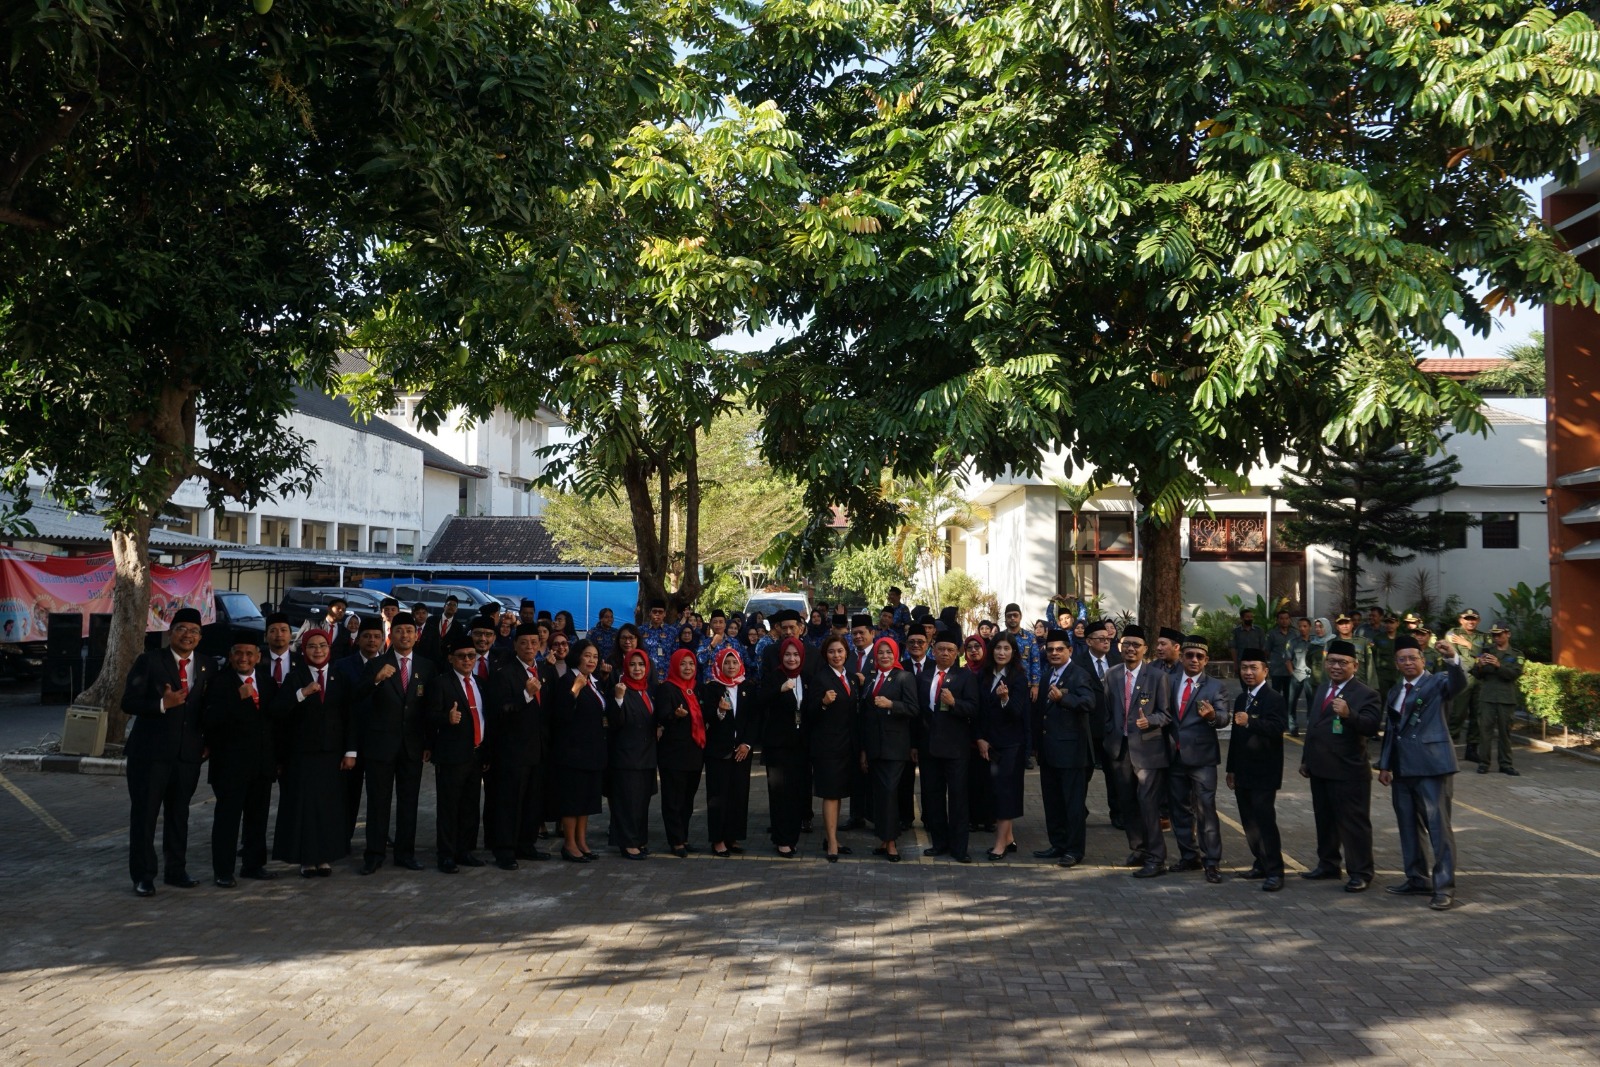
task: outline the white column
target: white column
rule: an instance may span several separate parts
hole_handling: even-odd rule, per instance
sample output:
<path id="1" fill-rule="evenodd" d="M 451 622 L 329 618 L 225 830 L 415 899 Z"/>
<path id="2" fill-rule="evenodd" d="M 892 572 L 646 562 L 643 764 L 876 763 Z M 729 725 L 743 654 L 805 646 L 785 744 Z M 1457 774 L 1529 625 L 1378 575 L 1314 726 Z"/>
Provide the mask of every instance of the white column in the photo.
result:
<path id="1" fill-rule="evenodd" d="M 289 548 L 303 548 L 304 520 L 299 517 L 294 517 L 287 520 L 289 532 Z"/>
<path id="2" fill-rule="evenodd" d="M 261 515 L 253 511 L 246 515 L 246 536 L 245 543 L 252 546 L 261 545 Z"/>
<path id="3" fill-rule="evenodd" d="M 197 535 L 203 538 L 210 539 L 215 539 L 215 512 L 209 508 L 202 507 L 197 513 Z"/>

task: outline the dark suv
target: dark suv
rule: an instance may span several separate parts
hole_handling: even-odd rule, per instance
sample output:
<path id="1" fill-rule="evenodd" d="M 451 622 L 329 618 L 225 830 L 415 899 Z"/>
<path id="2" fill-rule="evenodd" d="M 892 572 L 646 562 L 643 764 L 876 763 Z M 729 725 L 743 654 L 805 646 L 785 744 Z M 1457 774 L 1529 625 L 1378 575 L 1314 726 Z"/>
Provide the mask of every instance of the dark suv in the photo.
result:
<path id="1" fill-rule="evenodd" d="M 500 600 L 474 587 L 448 584 L 428 584 L 424 585 L 395 585 L 390 592 L 406 609 L 418 602 L 425 603 L 432 612 L 437 613 L 441 611 L 448 596 L 453 595 L 458 598 L 460 608 L 470 616 L 477 614 L 480 606 L 485 604 L 494 605 L 498 612 L 503 606 Z"/>
<path id="2" fill-rule="evenodd" d="M 215 621 L 202 627 L 202 635 L 198 651 L 224 660 L 235 640 L 247 640 L 260 644 L 264 637 L 265 620 L 258 606 L 247 594 L 237 591 L 222 591 L 214 593 Z"/>
<path id="3" fill-rule="evenodd" d="M 291 626 L 298 627 L 308 619 L 319 622 L 325 617 L 328 604 L 336 597 L 344 597 L 349 613 L 361 616 L 378 614 L 384 594 L 378 591 L 356 587 L 299 587 L 285 590 L 278 607 L 288 618 Z"/>

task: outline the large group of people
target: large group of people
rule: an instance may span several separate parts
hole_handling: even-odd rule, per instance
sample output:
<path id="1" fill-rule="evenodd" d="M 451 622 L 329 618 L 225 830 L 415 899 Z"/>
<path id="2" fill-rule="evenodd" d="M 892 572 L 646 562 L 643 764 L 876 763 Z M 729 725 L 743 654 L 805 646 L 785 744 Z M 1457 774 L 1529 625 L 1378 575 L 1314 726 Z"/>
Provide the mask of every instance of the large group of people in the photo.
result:
<path id="1" fill-rule="evenodd" d="M 388 862 L 419 871 L 418 806 L 425 765 L 432 764 L 436 795 L 434 865 L 447 875 L 490 861 L 505 870 L 554 857 L 579 865 L 600 859 L 589 820 L 607 811 L 606 845 L 628 861 L 650 857 L 650 808 L 657 793 L 665 851 L 681 859 L 699 850 L 689 831 L 697 804 L 706 812 L 708 855 L 730 857 L 750 846 L 751 765 L 763 765 L 772 853 L 794 859 L 820 812 L 822 854 L 830 864 L 853 852 L 840 833 L 871 824 L 875 854 L 897 862 L 918 801 L 931 855 L 970 864 L 972 833 L 992 834 L 982 857 L 1000 863 L 1016 850 L 1027 767 L 1037 764 L 1046 844 L 1032 855 L 1071 868 L 1086 859 L 1088 784 L 1098 770 L 1135 878 L 1192 870 L 1221 882 L 1220 782 L 1233 792 L 1253 863 L 1241 875 L 1277 892 L 1286 877 L 1274 802 L 1282 783 L 1285 735 L 1304 735 L 1299 771 L 1311 784 L 1318 862 L 1303 878 L 1344 878 L 1346 891 L 1363 892 L 1373 880 L 1370 738 L 1382 737 L 1375 768 L 1396 809 L 1407 880 L 1390 891 L 1426 895 L 1438 910 L 1454 906 L 1454 851 L 1450 820 L 1456 705 L 1476 683 L 1485 756 L 1498 744 L 1501 769 L 1512 774 L 1503 705 L 1522 664 L 1503 626 L 1477 637 L 1477 613 L 1437 641 L 1407 620 L 1378 617 L 1379 638 L 1355 632 L 1355 616 L 1295 621 L 1282 613 L 1267 633 L 1243 616 L 1230 650 L 1241 687 L 1232 697 L 1207 668 L 1213 651 L 1205 638 L 1161 627 L 1150 644 L 1140 626 L 1048 614 L 1025 630 L 1019 606 L 963 635 L 954 613 L 905 608 L 896 589 L 879 615 L 780 611 L 769 620 L 718 611 L 669 620 L 665 602 L 649 603 L 639 624 L 616 625 L 608 608 L 581 638 L 570 616 L 486 611 L 468 619 L 452 599 L 438 616 L 388 600 L 379 615 L 351 621 L 340 602 L 296 633 L 282 614 L 269 615 L 263 643 L 235 642 L 223 666 L 198 655 L 199 613 L 181 610 L 172 621 L 169 647 L 141 655 L 128 679 L 122 707 L 134 720 L 125 752 L 131 805 L 130 873 L 137 895 L 153 895 L 158 873 L 169 886 L 197 886 L 187 867 L 187 817 L 203 763 L 216 796 L 211 848 L 214 885 L 274 877 L 269 857 L 318 878 L 352 853 L 364 798 L 360 874 L 371 875 Z M 274 785 L 280 791 L 270 854 L 266 837 Z M 1232 727 L 1225 758 L 1218 734 Z"/>

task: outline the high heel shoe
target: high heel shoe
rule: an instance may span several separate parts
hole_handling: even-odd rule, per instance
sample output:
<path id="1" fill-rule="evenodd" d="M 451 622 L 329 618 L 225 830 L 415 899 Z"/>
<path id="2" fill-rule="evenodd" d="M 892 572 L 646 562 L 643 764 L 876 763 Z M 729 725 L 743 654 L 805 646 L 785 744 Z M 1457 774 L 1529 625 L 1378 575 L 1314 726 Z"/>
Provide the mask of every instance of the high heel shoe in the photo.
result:
<path id="1" fill-rule="evenodd" d="M 986 854 L 988 860 L 992 862 L 1001 861 L 1005 860 L 1006 856 L 1004 852 L 998 853 L 991 851 L 987 851 Z"/>
<path id="2" fill-rule="evenodd" d="M 838 863 L 839 854 L 836 852 L 829 852 L 825 854 L 826 861 L 829 863 Z"/>
<path id="3" fill-rule="evenodd" d="M 590 862 L 584 855 L 569 853 L 563 845 L 560 850 L 560 855 L 563 860 L 576 863 L 586 863 Z"/>

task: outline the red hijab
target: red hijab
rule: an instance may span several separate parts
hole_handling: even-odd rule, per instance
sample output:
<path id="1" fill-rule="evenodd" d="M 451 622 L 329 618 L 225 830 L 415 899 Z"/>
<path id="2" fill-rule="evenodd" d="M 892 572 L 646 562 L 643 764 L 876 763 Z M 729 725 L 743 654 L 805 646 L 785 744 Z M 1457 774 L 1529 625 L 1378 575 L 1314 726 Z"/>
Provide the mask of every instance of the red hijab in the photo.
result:
<path id="1" fill-rule="evenodd" d="M 625 686 L 639 693 L 647 709 L 653 712 L 653 706 L 650 695 L 650 690 L 652 675 L 652 666 L 647 652 L 641 648 L 635 648 L 624 654 L 622 663 L 623 669 L 622 680 Z M 643 660 L 646 668 L 644 675 L 638 679 L 632 678 L 627 672 L 628 663 L 635 658 Z"/>
<path id="2" fill-rule="evenodd" d="M 682 679 L 678 668 L 681 662 L 686 659 L 697 664 L 694 652 L 686 648 L 680 648 L 672 654 L 667 673 L 667 682 L 680 689 L 683 693 L 691 722 L 691 735 L 696 744 L 703 749 L 706 742 L 705 722 L 694 686 L 694 679 Z"/>
<path id="3" fill-rule="evenodd" d="M 798 638 L 786 638 L 780 643 L 778 651 L 778 667 L 787 678 L 798 678 L 804 669 L 805 648 L 803 644 Z M 794 647 L 800 655 L 800 665 L 791 670 L 783 665 L 783 653 L 790 645 Z"/>
<path id="4" fill-rule="evenodd" d="M 885 673 L 877 665 L 876 661 L 878 648 L 883 645 L 888 644 L 894 655 L 894 662 L 891 669 L 900 669 L 900 650 L 897 642 L 892 637 L 884 636 L 878 638 L 873 645 L 873 673 Z"/>
<path id="5" fill-rule="evenodd" d="M 736 687 L 745 680 L 746 670 L 743 659 L 735 649 L 728 647 L 716 656 L 712 666 L 712 679 L 718 684 L 730 687 Z M 737 663 L 736 673 L 730 675 L 724 669 L 724 665 L 730 657 Z"/>
<path id="6" fill-rule="evenodd" d="M 965 664 L 967 668 L 975 673 L 980 671 L 990 665 L 990 643 L 980 635 L 974 634 L 968 636 L 963 643 L 963 656 L 966 657 L 966 646 L 976 641 L 981 651 L 977 659 L 965 658 Z"/>

